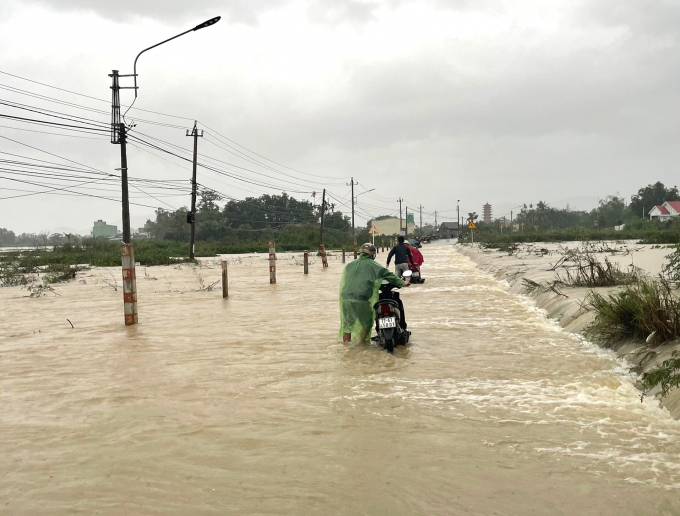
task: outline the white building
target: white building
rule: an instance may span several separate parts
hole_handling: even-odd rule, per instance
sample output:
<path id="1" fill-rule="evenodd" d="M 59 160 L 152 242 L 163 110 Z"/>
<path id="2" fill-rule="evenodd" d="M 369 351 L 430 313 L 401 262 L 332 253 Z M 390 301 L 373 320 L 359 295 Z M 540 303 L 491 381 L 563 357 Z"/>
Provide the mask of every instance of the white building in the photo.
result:
<path id="1" fill-rule="evenodd" d="M 655 206 L 650 210 L 649 215 L 650 220 L 658 219 L 661 222 L 669 220 L 680 215 L 680 201 L 666 201 L 661 205 Z"/>
<path id="2" fill-rule="evenodd" d="M 406 222 L 403 218 L 400 224 L 400 219 L 395 217 L 386 219 L 372 221 L 378 231 L 378 235 L 392 236 L 400 234 L 400 228 L 405 230 Z M 408 234 L 413 236 L 415 229 L 415 224 L 408 224 Z"/>

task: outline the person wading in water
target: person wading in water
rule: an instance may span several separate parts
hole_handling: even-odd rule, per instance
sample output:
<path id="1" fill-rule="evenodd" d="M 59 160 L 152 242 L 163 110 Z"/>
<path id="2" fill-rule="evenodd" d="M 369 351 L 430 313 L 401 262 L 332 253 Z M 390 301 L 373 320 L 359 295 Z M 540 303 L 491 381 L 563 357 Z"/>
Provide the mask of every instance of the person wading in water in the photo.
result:
<path id="1" fill-rule="evenodd" d="M 403 273 L 409 269 L 408 260 L 410 259 L 413 263 L 413 258 L 410 249 L 404 242 L 404 236 L 398 236 L 398 245 L 395 245 L 389 253 L 387 259 L 387 266 L 388 268 L 393 255 L 395 259 L 395 273 L 398 277 L 402 277 Z"/>
<path id="2" fill-rule="evenodd" d="M 367 243 L 361 246 L 358 259 L 346 265 L 341 279 L 339 300 L 340 304 L 341 320 L 340 334 L 342 334 L 343 342 L 349 342 L 353 336 L 365 341 L 372 330 L 374 318 L 373 305 L 378 301 L 379 288 L 384 280 L 398 287 L 409 286 L 408 284 L 384 267 L 374 261 L 377 251 L 373 244 Z"/>

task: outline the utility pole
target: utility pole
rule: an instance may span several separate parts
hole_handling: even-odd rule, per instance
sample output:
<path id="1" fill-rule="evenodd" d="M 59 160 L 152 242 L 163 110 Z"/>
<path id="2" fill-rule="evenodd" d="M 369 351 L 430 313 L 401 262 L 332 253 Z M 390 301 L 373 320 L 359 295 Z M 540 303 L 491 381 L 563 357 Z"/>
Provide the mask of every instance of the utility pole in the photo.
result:
<path id="1" fill-rule="evenodd" d="M 460 235 L 461 230 L 460 225 L 460 215 L 459 204 L 460 200 L 457 200 L 457 228 Z"/>
<path id="2" fill-rule="evenodd" d="M 123 241 L 126 245 L 131 243 L 131 232 L 129 206 L 127 157 L 126 150 L 126 128 L 124 123 L 120 123 L 119 126 L 120 144 L 121 156 L 121 178 L 122 200 Z"/>
<path id="3" fill-rule="evenodd" d="M 321 221 L 320 228 L 320 244 L 318 245 L 322 246 L 323 244 L 323 226 L 324 222 L 325 202 L 325 189 L 323 189 L 322 199 L 321 210 L 320 223 Z"/>
<path id="4" fill-rule="evenodd" d="M 190 246 L 189 251 L 189 256 L 192 261 L 194 258 L 195 227 L 196 205 L 197 183 L 197 148 L 198 136 L 203 137 L 203 130 L 199 132 L 197 129 L 197 122 L 195 121 L 192 131 L 186 130 L 186 136 L 192 136 L 194 140 L 193 155 L 192 191 L 191 212 L 187 216 L 187 222 L 191 224 Z"/>
<path id="5" fill-rule="evenodd" d="M 351 181 L 347 186 L 351 186 L 352 212 L 352 231 L 354 251 L 354 259 L 357 259 L 357 245 L 355 229 L 355 211 L 354 207 L 355 203 L 354 190 L 354 186 L 358 184 L 356 181 L 355 183 L 352 176 Z"/>
<path id="6" fill-rule="evenodd" d="M 422 203 L 419 207 L 420 211 L 419 219 L 420 229 L 420 234 L 421 238 L 423 237 L 423 233 L 422 216 Z"/>
<path id="7" fill-rule="evenodd" d="M 396 201 L 399 202 L 399 216 L 400 230 L 400 234 L 403 229 L 402 224 L 402 204 L 403 200 L 404 199 L 400 198 Z"/>
<path id="8" fill-rule="evenodd" d="M 408 237 L 408 206 L 406 206 L 405 209 L 406 218 L 405 227 L 405 238 L 407 241 Z"/>
<path id="9" fill-rule="evenodd" d="M 435 225 L 435 231 L 438 231 L 437 216 L 437 211 L 435 210 L 434 214 L 435 222 L 434 227 Z"/>
<path id="10" fill-rule="evenodd" d="M 131 242 L 128 183 L 128 173 L 126 147 L 126 128 L 120 117 L 120 92 L 119 77 L 127 77 L 131 75 L 120 75 L 116 69 L 109 75 L 112 79 L 112 107 L 111 130 L 111 144 L 120 144 L 121 156 L 121 165 L 120 170 L 121 176 L 122 212 L 123 234 L 123 240 L 121 248 L 121 257 L 123 284 L 124 312 L 125 325 L 133 325 L 138 323 L 134 251 Z M 127 90 L 132 87 L 122 87 Z"/>
<path id="11" fill-rule="evenodd" d="M 120 92 L 119 77 L 128 77 L 131 75 L 119 75 L 118 70 L 113 70 L 109 76 L 112 77 L 112 108 L 111 131 L 111 144 L 120 144 L 121 156 L 121 165 L 120 169 L 121 173 L 122 207 L 123 237 L 123 243 L 130 244 L 131 238 L 129 207 L 127 158 L 126 149 L 126 129 L 124 123 L 121 122 L 120 109 Z M 129 89 L 130 87 L 124 87 L 121 89 Z"/>
<path id="12" fill-rule="evenodd" d="M 320 225 L 320 236 L 319 253 L 322 259 L 322 264 L 323 268 L 327 268 L 328 266 L 327 258 L 323 241 L 323 230 L 325 207 L 325 189 L 323 189 L 321 210 Z"/>

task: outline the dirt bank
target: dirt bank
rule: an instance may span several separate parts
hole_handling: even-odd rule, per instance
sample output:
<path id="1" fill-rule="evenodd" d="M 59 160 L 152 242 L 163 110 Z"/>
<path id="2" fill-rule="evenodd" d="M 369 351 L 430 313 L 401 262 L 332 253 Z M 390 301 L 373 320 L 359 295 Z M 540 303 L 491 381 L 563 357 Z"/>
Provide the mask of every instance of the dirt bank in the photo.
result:
<path id="1" fill-rule="evenodd" d="M 561 288 L 555 291 L 545 291 L 533 294 L 528 292 L 523 280 L 527 279 L 538 283 L 551 282 L 557 279 L 558 272 L 554 269 L 566 248 L 579 247 L 580 241 L 560 244 L 533 244 L 519 245 L 514 249 L 502 251 L 464 245 L 455 245 L 456 250 L 473 260 L 480 269 L 507 283 L 510 292 L 531 297 L 539 308 L 545 310 L 547 316 L 555 320 L 568 332 L 580 334 L 593 319 L 595 315 L 584 306 L 588 288 Z M 624 269 L 632 264 L 650 275 L 658 275 L 671 250 L 663 246 L 659 246 L 612 242 L 610 247 L 618 252 L 599 252 L 594 254 L 603 259 L 606 255 L 610 261 L 617 263 Z M 657 364 L 669 358 L 672 352 L 680 349 L 680 342 L 653 347 L 643 342 L 622 342 L 611 351 L 619 358 L 624 360 L 633 372 L 640 374 L 656 368 Z M 661 403 L 675 419 L 680 419 L 680 391 L 674 390 Z M 615 288 L 597 288 L 597 292 L 606 293 Z M 658 387 L 648 394 L 657 395 Z"/>

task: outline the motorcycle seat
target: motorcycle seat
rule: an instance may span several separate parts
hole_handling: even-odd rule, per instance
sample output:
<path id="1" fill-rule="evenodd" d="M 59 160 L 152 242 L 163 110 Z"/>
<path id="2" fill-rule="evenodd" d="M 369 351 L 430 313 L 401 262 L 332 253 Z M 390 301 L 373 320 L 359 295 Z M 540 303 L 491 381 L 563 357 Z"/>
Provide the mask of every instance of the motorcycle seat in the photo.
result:
<path id="1" fill-rule="evenodd" d="M 384 304 L 388 304 L 398 309 L 399 308 L 399 304 L 395 301 L 391 299 L 386 299 L 384 300 L 380 300 L 374 304 L 373 309 L 376 310 L 379 305 Z"/>

